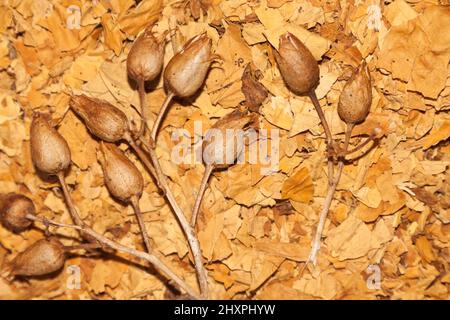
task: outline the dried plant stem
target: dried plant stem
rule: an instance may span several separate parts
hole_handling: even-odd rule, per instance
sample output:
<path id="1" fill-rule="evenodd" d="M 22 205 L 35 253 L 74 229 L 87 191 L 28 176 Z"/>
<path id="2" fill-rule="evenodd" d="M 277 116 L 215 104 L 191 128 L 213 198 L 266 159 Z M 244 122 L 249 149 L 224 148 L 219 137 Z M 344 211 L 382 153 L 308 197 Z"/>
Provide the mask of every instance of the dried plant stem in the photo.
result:
<path id="1" fill-rule="evenodd" d="M 327 152 L 330 152 L 333 145 L 333 140 L 330 128 L 326 119 L 323 111 L 321 107 L 318 99 L 314 90 L 312 90 L 309 95 L 309 97 L 313 104 L 321 122 L 322 127 L 324 128 L 325 136 L 326 136 Z M 328 175 L 329 185 L 331 185 L 334 173 L 333 161 L 332 157 L 328 154 L 327 153 L 328 163 Z"/>
<path id="2" fill-rule="evenodd" d="M 146 227 L 144 221 L 140 208 L 138 198 L 136 197 L 132 197 L 131 202 L 131 204 L 135 212 L 135 213 L 138 223 L 144 242 L 146 248 L 149 253 L 153 252 L 151 245 Z"/>
<path id="3" fill-rule="evenodd" d="M 326 138 L 328 144 L 331 144 L 333 140 L 331 132 L 323 111 L 321 107 L 318 99 L 314 90 L 309 94 L 309 96 L 311 100 L 320 119 L 322 125 L 324 129 Z"/>
<path id="4" fill-rule="evenodd" d="M 61 224 L 47 219 L 38 217 L 36 216 L 28 215 L 29 220 L 39 221 L 46 225 L 52 225 L 60 227 L 70 227 L 82 231 L 103 245 L 111 248 L 120 252 L 126 253 L 151 263 L 155 268 L 162 272 L 177 285 L 180 289 L 188 294 L 193 298 L 200 299 L 197 293 L 182 279 L 177 275 L 161 260 L 153 254 L 141 251 L 125 246 L 106 237 L 96 232 L 92 229 L 85 225 L 81 226 Z"/>
<path id="5" fill-rule="evenodd" d="M 322 234 L 327 216 L 338 184 L 343 170 L 345 158 L 343 156 L 339 161 L 337 171 L 335 176 L 328 188 L 327 194 L 324 203 L 322 210 L 319 216 L 319 220 L 312 246 L 310 254 L 306 262 L 305 266 L 310 262 L 316 265 L 317 254 L 320 248 L 321 242 Z M 347 124 L 347 130 L 345 136 L 344 146 L 344 150 L 347 150 L 349 142 L 354 125 L 352 124 Z"/>
<path id="6" fill-rule="evenodd" d="M 157 178 L 155 169 L 151 162 L 149 160 L 147 156 L 140 146 L 136 143 L 134 139 L 132 139 L 128 133 L 125 137 L 125 138 L 128 143 L 136 153 L 141 162 L 142 162 L 147 169 L 151 175 L 152 177 Z"/>
<path id="7" fill-rule="evenodd" d="M 98 249 L 102 248 L 101 244 L 97 243 L 84 243 L 82 244 L 70 246 L 64 246 L 64 250 L 66 251 L 70 251 L 82 249 L 87 250 Z"/>
<path id="8" fill-rule="evenodd" d="M 144 134 L 147 123 L 145 115 L 145 82 L 142 78 L 137 81 L 138 85 L 138 89 L 140 104 L 141 122 L 141 126 L 135 138 L 138 138 Z"/>
<path id="9" fill-rule="evenodd" d="M 161 107 L 153 126 L 151 134 L 151 147 L 155 147 L 156 140 L 159 128 L 159 127 L 166 112 L 170 104 L 170 103 L 174 96 L 174 93 L 170 92 L 169 92 L 166 97 Z"/>
<path id="10" fill-rule="evenodd" d="M 346 155 L 348 155 L 358 151 L 365 147 L 366 145 L 372 141 L 373 141 L 376 139 L 372 136 L 368 136 L 365 141 L 362 142 L 362 143 L 355 147 L 351 149 L 346 151 L 345 154 Z"/>
<path id="11" fill-rule="evenodd" d="M 209 178 L 214 168 L 212 165 L 207 165 L 205 169 L 205 171 L 202 178 L 201 184 L 199 188 L 192 214 L 191 219 L 191 224 L 192 228 L 195 228 L 197 218 L 200 208 L 204 193 L 207 187 Z"/>
<path id="12" fill-rule="evenodd" d="M 149 153 L 157 174 L 157 179 L 179 222 L 187 239 L 193 256 L 195 269 L 197 273 L 197 277 L 199 282 L 201 294 L 204 299 L 208 299 L 209 294 L 207 274 L 203 264 L 202 255 L 198 240 L 194 231 L 181 208 L 178 204 L 172 192 L 169 187 L 168 183 L 159 163 L 155 150 L 150 147 Z"/>
<path id="13" fill-rule="evenodd" d="M 33 221 L 38 221 L 42 223 L 47 226 L 48 225 L 52 225 L 57 227 L 61 227 L 72 228 L 78 230 L 82 230 L 82 228 L 80 226 L 71 224 L 66 224 L 53 221 L 48 219 L 44 217 L 38 217 L 34 215 L 30 214 L 28 214 L 27 213 L 26 218 Z"/>
<path id="14" fill-rule="evenodd" d="M 65 176 L 63 171 L 62 171 L 57 174 L 57 176 L 60 184 L 63 191 L 64 197 L 70 214 L 74 223 L 79 226 L 83 226 L 84 223 L 79 215 L 69 191 L 67 184 L 65 180 Z"/>

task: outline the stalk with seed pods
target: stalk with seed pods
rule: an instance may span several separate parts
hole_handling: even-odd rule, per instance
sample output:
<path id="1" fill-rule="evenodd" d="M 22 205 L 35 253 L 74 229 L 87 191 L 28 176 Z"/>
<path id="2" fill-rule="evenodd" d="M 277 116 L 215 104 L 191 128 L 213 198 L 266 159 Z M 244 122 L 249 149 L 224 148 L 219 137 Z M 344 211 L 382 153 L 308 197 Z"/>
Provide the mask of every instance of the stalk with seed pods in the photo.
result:
<path id="1" fill-rule="evenodd" d="M 114 145 L 101 142 L 101 150 L 103 156 L 100 161 L 103 169 L 105 183 L 110 193 L 116 198 L 124 202 L 131 204 L 135 212 L 136 216 L 147 251 L 151 252 L 152 250 L 148 235 L 139 204 L 139 199 L 142 193 L 144 185 L 144 181 L 142 175 L 133 163 Z"/>
<path id="2" fill-rule="evenodd" d="M 95 249 L 107 247 L 122 252 L 151 263 L 157 269 L 167 275 L 181 290 L 186 292 L 189 296 L 195 299 L 200 299 L 199 295 L 182 279 L 178 276 L 160 259 L 152 253 L 148 253 L 125 246 L 106 237 L 96 232 L 86 225 L 81 226 L 61 223 L 37 216 L 29 211 L 30 203 L 26 206 L 20 206 L 16 211 L 16 215 L 22 218 L 24 217 L 30 221 L 29 226 L 34 222 L 39 222 L 43 224 L 48 232 L 49 226 L 71 228 L 79 231 L 86 235 L 88 239 L 92 239 L 96 242 L 87 243 L 71 246 L 64 246 L 55 238 L 45 239 L 39 240 L 17 256 L 5 269 L 10 275 L 31 277 L 45 275 L 52 273 L 62 268 L 66 258 L 65 253 L 72 250 L 83 249 Z M 7 198 L 0 194 L 0 199 L 7 201 L 1 203 L 2 207 L 0 218 L 2 223 L 5 224 L 5 208 L 16 205 L 10 194 Z M 14 194 L 16 199 L 25 196 L 17 194 Z M 9 197 L 13 202 L 8 202 Z"/>
<path id="3" fill-rule="evenodd" d="M 318 64 L 309 50 L 298 38 L 288 32 L 281 36 L 278 51 L 275 50 L 275 57 L 282 76 L 288 88 L 296 94 L 309 96 L 318 114 L 325 132 L 328 152 L 328 175 L 329 185 L 323 208 L 319 215 L 319 223 L 312 244 L 311 251 L 305 266 L 310 262 L 316 263 L 317 254 L 320 248 L 322 234 L 325 222 L 335 191 L 340 179 L 345 162 L 345 155 L 360 149 L 369 141 L 375 138 L 377 133 L 373 134 L 362 144 L 350 152 L 347 151 L 352 131 L 355 125 L 365 120 L 370 110 L 371 96 L 370 74 L 365 63 L 356 69 L 346 84 L 341 94 L 338 106 L 338 114 L 347 126 L 343 148 L 336 147 L 328 124 L 314 90 L 319 82 L 319 71 Z M 334 165 L 333 161 L 336 156 L 338 160 L 338 167 L 334 176 Z"/>
<path id="4" fill-rule="evenodd" d="M 65 140 L 50 123 L 49 117 L 38 113 L 34 115 L 30 130 L 30 144 L 32 160 L 36 168 L 44 173 L 57 176 L 62 187 L 67 206 L 75 224 L 75 229 L 79 230 L 82 236 L 87 240 L 95 244 L 99 243 L 110 248 L 131 254 L 152 263 L 155 267 L 162 271 L 167 275 L 183 290 L 193 297 L 199 297 L 185 282 L 174 273 L 157 257 L 151 253 L 145 254 L 144 253 L 121 245 L 100 235 L 85 225 L 78 213 L 71 196 L 65 180 L 64 173 L 69 167 L 71 160 L 69 147 Z M 100 123 L 100 127 L 104 129 L 105 122 L 101 121 L 97 122 L 90 122 L 90 124 L 95 123 Z M 39 220 L 36 216 L 29 214 L 27 218 L 33 220 Z M 103 133 L 107 132 L 98 131 Z"/>
<path id="5" fill-rule="evenodd" d="M 169 106 L 171 101 L 174 97 L 185 98 L 193 96 L 200 88 L 204 82 L 211 64 L 215 57 L 211 52 L 212 42 L 205 32 L 187 41 L 180 51 L 173 56 L 164 70 L 164 81 L 167 91 L 167 95 L 161 107 L 151 133 L 151 146 L 155 146 L 158 131 L 162 120 Z"/>
<path id="6" fill-rule="evenodd" d="M 152 25 L 147 27 L 141 35 L 134 42 L 128 54 L 127 61 L 127 71 L 129 76 L 137 82 L 140 103 L 141 123 L 140 129 L 136 137 L 140 137 L 144 132 L 146 126 L 145 107 L 145 82 L 154 80 L 162 71 L 164 59 L 164 51 L 165 43 L 164 36 L 159 40 L 155 38 L 151 29 Z"/>
<path id="7" fill-rule="evenodd" d="M 364 121 L 369 113 L 372 99 L 370 75 L 366 64 L 364 63 L 354 70 L 352 75 L 345 85 L 341 93 L 338 105 L 338 113 L 341 119 L 345 122 L 347 127 L 344 140 L 344 145 L 342 149 L 343 155 L 338 155 L 338 166 L 337 171 L 330 184 L 328 190 L 322 210 L 319 215 L 319 220 L 316 232 L 312 244 L 312 248 L 306 264 L 309 262 L 316 263 L 317 255 L 320 248 L 322 234 L 328 212 L 345 164 L 345 154 L 348 154 L 347 150 L 354 126 Z"/>
<path id="8" fill-rule="evenodd" d="M 72 96 L 72 97 L 69 103 L 71 108 L 83 121 L 88 129 L 93 135 L 102 140 L 108 142 L 117 142 L 123 140 L 127 142 L 131 146 L 152 176 L 156 177 L 155 170 L 142 149 L 133 138 L 129 129 L 127 116 L 122 111 L 108 102 L 99 99 L 88 97 L 84 95 Z"/>
<path id="9" fill-rule="evenodd" d="M 67 184 L 65 180 L 65 171 L 69 168 L 71 161 L 71 153 L 68 145 L 66 141 L 52 125 L 49 116 L 44 114 L 38 113 L 34 114 L 30 129 L 30 144 L 32 161 L 34 165 L 40 172 L 57 177 L 63 192 L 71 217 L 76 225 L 82 226 L 83 222 L 71 198 Z"/>
<path id="10" fill-rule="evenodd" d="M 205 32 L 190 39 L 170 60 L 164 71 L 164 81 L 167 91 L 167 95 L 162 105 L 152 128 L 150 139 L 150 147 L 148 151 L 156 172 L 157 180 L 174 212 L 185 234 L 192 252 L 201 292 L 204 298 L 209 298 L 209 292 L 207 274 L 203 264 L 202 255 L 198 239 L 194 231 L 172 192 L 160 165 L 155 150 L 157 136 L 161 122 L 168 108 L 171 101 L 175 96 L 181 98 L 187 98 L 193 95 L 200 89 L 204 82 L 212 62 L 217 57 L 211 53 L 212 42 Z"/>
<path id="11" fill-rule="evenodd" d="M 288 31 L 279 38 L 279 49 L 274 51 L 275 58 L 284 81 L 289 89 L 294 93 L 298 95 L 307 95 L 312 102 L 319 117 L 325 133 L 326 141 L 328 152 L 328 176 L 332 178 L 333 172 L 333 165 L 331 156 L 333 145 L 333 141 L 331 131 L 315 92 L 315 88 L 319 85 L 319 67 L 317 62 L 312 54 L 309 50 L 299 39 Z"/>
<path id="12" fill-rule="evenodd" d="M 17 194 L 0 194 L 0 222 L 11 231 L 18 233 L 30 227 L 33 221 L 43 223 L 46 228 L 50 226 L 72 228 L 79 231 L 81 235 L 88 243 L 67 247 L 54 237 L 37 241 L 16 257 L 10 264 L 11 274 L 15 276 L 39 276 L 58 271 L 64 266 L 66 252 L 77 249 L 103 249 L 107 247 L 147 261 L 165 274 L 182 290 L 194 298 L 209 298 L 208 280 L 198 240 L 194 230 L 208 181 L 214 169 L 228 167 L 238 158 L 243 149 L 243 140 L 238 138 L 232 144 L 228 141 L 213 141 L 214 129 L 219 131 L 223 138 L 227 129 L 243 129 L 254 120 L 254 114 L 236 110 L 217 121 L 205 136 L 203 158 L 205 169 L 193 209 L 190 223 L 175 198 L 160 165 L 155 149 L 160 125 L 174 97 L 185 98 L 193 96 L 203 85 L 215 55 L 211 53 L 212 41 L 205 33 L 192 37 L 170 60 L 163 73 L 167 95 L 160 109 L 150 134 L 150 142 L 147 153 L 137 142 L 144 133 L 146 125 L 145 112 L 145 82 L 155 80 L 163 69 L 164 51 L 164 36 L 157 40 L 148 26 L 134 42 L 127 57 L 127 73 L 138 85 L 140 102 L 141 126 L 137 134 L 132 134 L 125 114 L 110 103 L 83 95 L 72 96 L 69 106 L 83 121 L 90 132 L 102 141 L 100 147 L 102 156 L 99 160 L 102 167 L 106 186 L 113 197 L 132 205 L 148 252 L 140 251 L 120 244 L 94 231 L 83 222 L 75 206 L 65 179 L 65 174 L 71 164 L 71 154 L 68 144 L 55 128 L 49 116 L 41 113 L 34 114 L 30 129 L 30 145 L 33 164 L 40 172 L 57 177 L 74 224 L 64 224 L 38 217 L 33 202 L 25 196 Z M 338 104 L 338 114 L 347 126 L 343 147 L 334 141 L 328 124 L 314 90 L 319 83 L 319 65 L 306 46 L 290 32 L 280 36 L 279 48 L 274 53 L 277 64 L 286 85 L 295 94 L 309 96 L 316 110 L 325 133 L 327 148 L 329 185 L 306 266 L 311 262 L 315 264 L 327 215 L 344 167 L 346 156 L 361 149 L 371 141 L 377 139 L 380 133 L 378 127 L 363 143 L 348 151 L 349 142 L 355 125 L 364 121 L 369 112 L 372 98 L 369 70 L 365 62 L 355 69 L 343 89 Z M 200 289 L 200 295 L 153 253 L 139 205 L 144 183 L 142 175 L 136 167 L 114 143 L 124 140 L 129 144 L 164 193 L 182 228 L 191 249 Z M 337 161 L 337 170 L 334 174 L 334 165 Z"/>
<path id="13" fill-rule="evenodd" d="M 131 135 L 128 129 L 128 122 L 124 113 L 117 108 L 105 101 L 84 96 L 73 96 L 70 102 L 71 107 L 74 112 L 80 116 L 91 133 L 98 138 L 110 142 L 116 142 L 123 139 L 129 143 L 135 151 L 139 158 L 149 171 L 163 191 L 171 206 L 181 226 L 190 246 L 194 259 L 194 265 L 196 269 L 202 294 L 204 297 L 208 297 L 208 288 L 206 271 L 203 264 L 199 242 L 186 217 L 171 191 L 161 168 L 156 154 L 153 148 L 149 148 L 150 159 L 134 140 Z"/>
<path id="14" fill-rule="evenodd" d="M 226 133 L 227 130 L 233 130 L 233 132 L 244 129 L 247 125 L 255 119 L 255 114 L 247 114 L 237 109 L 221 118 L 206 132 L 203 147 L 203 161 L 205 164 L 205 169 L 196 199 L 191 218 L 191 223 L 192 227 L 195 227 L 202 200 L 207 187 L 208 180 L 214 169 L 229 167 L 240 155 L 244 146 L 244 142 L 242 137 L 233 136 L 233 141 L 231 142 L 222 137 L 228 137 Z"/>

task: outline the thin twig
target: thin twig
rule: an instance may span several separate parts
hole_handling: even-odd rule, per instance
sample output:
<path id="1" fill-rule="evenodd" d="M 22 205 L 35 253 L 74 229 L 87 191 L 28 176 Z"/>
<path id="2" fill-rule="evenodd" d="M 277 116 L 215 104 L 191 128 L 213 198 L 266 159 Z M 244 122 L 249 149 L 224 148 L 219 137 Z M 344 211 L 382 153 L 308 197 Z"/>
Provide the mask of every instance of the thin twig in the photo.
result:
<path id="1" fill-rule="evenodd" d="M 147 124 L 145 113 L 145 82 L 142 78 L 137 81 L 138 85 L 138 90 L 140 103 L 141 117 L 141 126 L 138 133 L 135 137 L 136 139 L 143 135 Z"/>
<path id="2" fill-rule="evenodd" d="M 148 157 L 142 149 L 129 134 L 125 134 L 125 139 L 132 148 L 136 153 L 140 160 L 144 165 L 147 169 L 153 178 L 157 179 L 156 171 L 155 171 L 154 167 L 150 161 L 149 161 Z"/>
<path id="3" fill-rule="evenodd" d="M 305 267 L 310 261 L 314 265 L 316 264 L 317 254 L 320 248 L 321 242 L 322 234 L 327 216 L 338 184 L 343 170 L 344 164 L 345 159 L 342 157 L 339 161 L 337 171 L 335 176 L 332 182 L 329 186 L 322 210 L 319 216 L 319 220 L 314 239 L 312 245 L 311 251 L 307 261 L 306 260 Z M 349 142 L 354 125 L 352 124 L 347 124 L 347 130 L 345 136 L 344 147 L 345 151 L 348 147 Z"/>
<path id="4" fill-rule="evenodd" d="M 27 213 L 26 218 L 33 221 L 38 221 L 42 223 L 47 226 L 48 225 L 52 225 L 58 227 L 72 228 L 78 230 L 82 230 L 82 228 L 80 226 L 71 224 L 66 224 L 53 221 L 48 219 L 44 217 L 38 217 L 34 215 L 30 214 L 28 214 Z"/>
<path id="5" fill-rule="evenodd" d="M 355 147 L 351 149 L 346 151 L 343 155 L 348 155 L 358 151 L 365 147 L 366 145 L 372 141 L 375 141 L 376 137 L 375 139 L 372 135 L 368 137 L 362 143 Z"/>
<path id="6" fill-rule="evenodd" d="M 84 223 L 79 215 L 69 191 L 68 188 L 67 184 L 65 180 L 65 176 L 63 171 L 60 171 L 57 175 L 60 184 L 63 191 L 64 197 L 70 214 L 72 218 L 74 223 L 79 226 L 83 226 Z"/>
<path id="7" fill-rule="evenodd" d="M 202 255 L 199 243 L 194 231 L 188 221 L 184 213 L 178 204 L 168 184 L 168 183 L 159 163 L 155 150 L 150 147 L 149 153 L 157 174 L 157 179 L 179 222 L 188 241 L 194 260 L 194 265 L 197 273 L 197 277 L 199 282 L 201 294 L 203 298 L 208 299 L 209 294 L 207 274 L 203 264 Z"/>
<path id="8" fill-rule="evenodd" d="M 146 227 L 144 221 L 140 208 L 139 203 L 137 197 L 132 197 L 130 202 L 134 210 L 143 239 L 147 250 L 147 252 L 151 253 L 153 251 L 151 245 Z"/>
<path id="9" fill-rule="evenodd" d="M 212 165 L 207 165 L 204 172 L 199 190 L 196 199 L 191 218 L 191 224 L 192 228 L 195 228 L 197 218 L 201 204 L 205 190 L 206 190 L 209 178 L 214 168 Z"/>
<path id="10" fill-rule="evenodd" d="M 55 226 L 64 227 L 68 227 L 80 230 L 87 234 L 98 242 L 115 250 L 126 253 L 151 263 L 154 267 L 165 274 L 170 279 L 181 289 L 187 293 L 192 297 L 196 299 L 200 299 L 197 293 L 182 279 L 177 275 L 161 260 L 153 254 L 141 251 L 125 246 L 106 237 L 96 232 L 84 224 L 82 227 L 74 225 L 67 225 L 59 223 L 43 218 L 29 215 L 28 218 L 35 221 L 39 221 L 46 225 L 50 224 Z"/>
<path id="11" fill-rule="evenodd" d="M 327 157 L 328 175 L 329 185 L 331 185 L 334 173 L 333 159 L 330 153 L 333 147 L 333 140 L 330 128 L 327 121 L 318 99 L 314 90 L 312 90 L 309 97 L 312 102 L 319 117 L 321 124 L 324 129 L 325 134 L 326 138 L 327 153 Z"/>
<path id="12" fill-rule="evenodd" d="M 102 248 L 101 244 L 97 243 L 83 243 L 83 244 L 68 246 L 64 246 L 64 250 L 67 251 L 79 250 L 81 249 L 85 250 L 100 249 Z"/>
<path id="13" fill-rule="evenodd" d="M 150 144 L 152 148 L 154 148 L 156 143 L 156 140 L 160 124 L 170 104 L 170 103 L 174 96 L 174 93 L 170 92 L 169 92 L 166 97 L 161 107 L 157 116 L 157 118 L 154 123 L 151 134 L 151 140 Z"/>
<path id="14" fill-rule="evenodd" d="M 330 128 L 326 119 L 323 111 L 321 107 L 318 99 L 314 90 L 308 95 L 311 100 L 320 119 L 322 125 L 324 129 L 327 143 L 331 146 L 333 140 Z"/>

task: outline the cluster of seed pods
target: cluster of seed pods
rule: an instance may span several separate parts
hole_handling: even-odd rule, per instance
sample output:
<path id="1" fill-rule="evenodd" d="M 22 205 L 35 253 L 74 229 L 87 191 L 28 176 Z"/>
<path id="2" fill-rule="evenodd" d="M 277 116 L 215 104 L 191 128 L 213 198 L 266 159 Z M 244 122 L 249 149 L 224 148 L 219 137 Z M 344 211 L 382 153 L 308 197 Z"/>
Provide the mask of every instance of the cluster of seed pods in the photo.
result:
<path id="1" fill-rule="evenodd" d="M 154 150 L 160 125 L 173 98 L 191 98 L 202 86 L 215 56 L 211 53 L 212 42 L 205 32 L 190 39 L 172 58 L 163 69 L 165 37 L 157 39 L 149 26 L 135 41 L 128 54 L 127 63 L 128 75 L 137 82 L 140 100 L 142 123 L 138 134 L 131 132 L 128 119 L 123 111 L 108 102 L 83 95 L 72 96 L 69 107 L 84 123 L 93 136 L 100 140 L 101 156 L 99 160 L 103 170 L 105 185 L 113 197 L 133 207 L 148 253 L 152 252 L 151 244 L 138 203 L 144 187 L 144 179 L 138 168 L 115 144 L 122 141 L 128 143 L 166 195 L 176 214 L 179 210 L 161 172 Z M 329 152 L 329 174 L 333 172 L 333 164 L 338 161 L 337 176 L 329 175 L 330 185 L 324 207 L 321 213 L 310 257 L 310 262 L 315 262 L 325 219 L 335 190 L 341 174 L 352 131 L 355 125 L 365 120 L 369 112 L 372 98 L 369 70 L 364 62 L 355 69 L 343 89 L 338 104 L 338 114 L 348 127 L 343 147 L 336 150 L 336 145 L 314 90 L 320 82 L 318 63 L 306 46 L 290 32 L 280 36 L 279 48 L 274 53 L 277 64 L 286 85 L 294 94 L 310 96 L 324 129 Z M 71 154 L 68 144 L 56 129 L 48 115 L 35 112 L 31 125 L 31 156 L 36 169 L 42 173 L 58 178 L 70 213 L 83 238 L 92 244 L 98 241 L 83 232 L 84 225 L 70 195 L 65 176 L 71 162 Z M 194 254 L 196 268 L 203 297 L 207 297 L 206 274 L 196 248 L 195 228 L 203 196 L 207 187 L 209 177 L 215 168 L 225 168 L 231 165 L 216 155 L 231 155 L 235 161 L 243 149 L 242 141 L 237 141 L 238 145 L 232 146 L 225 144 L 211 146 L 208 142 L 203 145 L 205 170 L 192 212 L 190 224 L 186 225 L 184 214 L 178 217 Z M 70 249 L 53 237 L 38 241 L 17 256 L 11 264 L 12 275 L 35 276 L 54 272 L 64 267 L 65 253 Z M 0 195 L 0 220 L 4 226 L 14 232 L 20 232 L 30 227 L 35 216 L 35 208 L 33 202 L 25 196 L 17 194 Z M 146 131 L 145 83 L 156 79 L 162 73 L 167 95 L 149 133 L 149 144 L 141 143 Z M 242 129 L 258 119 L 256 114 L 236 109 L 216 122 L 211 128 L 223 131 L 230 129 Z M 208 141 L 208 132 L 205 137 Z"/>

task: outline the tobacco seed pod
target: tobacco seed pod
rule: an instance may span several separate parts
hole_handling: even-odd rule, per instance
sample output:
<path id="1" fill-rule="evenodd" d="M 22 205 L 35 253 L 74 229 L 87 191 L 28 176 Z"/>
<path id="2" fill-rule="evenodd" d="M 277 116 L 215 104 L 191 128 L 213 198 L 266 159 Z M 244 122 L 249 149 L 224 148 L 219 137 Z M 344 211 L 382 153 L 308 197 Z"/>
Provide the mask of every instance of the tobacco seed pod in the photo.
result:
<path id="1" fill-rule="evenodd" d="M 114 145 L 101 142 L 101 149 L 103 156 L 101 163 L 103 170 L 105 183 L 110 193 L 121 201 L 130 202 L 132 197 L 138 197 L 142 194 L 144 182 L 141 174 L 134 164 Z"/>
<path id="2" fill-rule="evenodd" d="M 102 140 L 110 142 L 115 142 L 123 139 L 125 134 L 128 130 L 128 124 L 126 115 L 119 109 L 107 102 L 102 100 L 88 97 L 84 95 L 79 95 L 77 96 L 73 96 L 70 101 L 70 106 L 75 113 L 83 120 L 86 126 L 93 135 Z"/>
<path id="3" fill-rule="evenodd" d="M 173 56 L 166 67 L 164 73 L 164 80 L 168 90 L 179 97 L 188 97 L 193 95 L 203 84 L 212 60 L 211 52 L 212 42 L 205 32 L 189 40 L 178 53 Z"/>
<path id="4" fill-rule="evenodd" d="M 305 95 L 310 93 L 319 84 L 319 68 L 317 62 L 308 48 L 296 37 L 292 33 L 287 32 L 280 37 L 279 42 L 279 49 L 274 51 L 275 57 L 281 74 L 286 84 L 290 90 L 299 95 Z"/>
<path id="5" fill-rule="evenodd" d="M 243 129 L 250 123 L 256 119 L 256 114 L 247 114 L 239 110 L 235 110 L 217 121 L 205 134 L 203 149 L 203 160 L 206 165 L 211 165 L 215 168 L 226 168 L 233 164 L 242 152 L 244 146 Z"/>
<path id="6" fill-rule="evenodd" d="M 341 119 L 348 124 L 355 124 L 364 121 L 370 110 L 372 98 L 370 75 L 366 63 L 364 62 L 355 70 L 350 78 L 345 85 L 341 93 L 338 105 L 338 113 Z"/>
<path id="7" fill-rule="evenodd" d="M 129 76 L 135 80 L 150 81 L 156 78 L 160 73 L 162 69 L 164 60 L 164 39 L 159 41 L 154 37 L 150 27 L 148 27 L 134 42 L 129 52 L 127 59 L 127 69 Z"/>
<path id="8" fill-rule="evenodd" d="M 64 247 L 60 241 L 55 238 L 50 238 L 49 240 L 45 239 L 38 240 L 15 258 L 12 263 L 12 274 L 19 276 L 39 276 L 49 274 L 61 269 L 64 265 L 65 261 L 65 252 Z"/>
<path id="9" fill-rule="evenodd" d="M 27 214 L 34 215 L 35 213 L 35 207 L 31 199 L 23 195 L 12 193 L 8 193 L 4 198 L 0 204 L 0 220 L 4 226 L 6 228 L 14 232 L 20 232 L 28 228 L 33 222 L 27 218 Z"/>
<path id="10" fill-rule="evenodd" d="M 71 161 L 71 155 L 69 147 L 65 139 L 50 124 L 48 116 L 42 114 L 36 113 L 33 118 L 30 130 L 30 143 L 32 160 L 36 168 L 41 171 L 48 174 L 56 174 L 68 168 Z"/>

